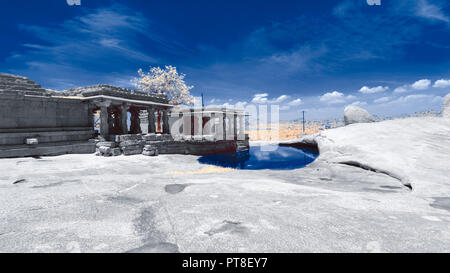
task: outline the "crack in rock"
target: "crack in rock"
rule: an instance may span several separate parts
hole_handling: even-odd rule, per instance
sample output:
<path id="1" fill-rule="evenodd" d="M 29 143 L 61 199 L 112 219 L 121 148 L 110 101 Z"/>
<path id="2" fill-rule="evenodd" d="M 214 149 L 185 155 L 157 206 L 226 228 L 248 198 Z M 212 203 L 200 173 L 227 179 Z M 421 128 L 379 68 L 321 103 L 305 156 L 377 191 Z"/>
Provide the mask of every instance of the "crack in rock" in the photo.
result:
<path id="1" fill-rule="evenodd" d="M 123 195 L 118 195 L 120 196 L 111 196 L 106 199 L 108 201 L 115 202 L 113 203 L 125 204 L 129 205 L 130 203 L 131 205 L 138 204 L 143 202 L 145 201 L 137 198 L 136 198 Z"/>
<path id="2" fill-rule="evenodd" d="M 25 179 L 19 179 L 15 181 L 14 180 L 13 184 L 17 184 L 22 183 L 28 181 Z"/>
<path id="3" fill-rule="evenodd" d="M 342 161 L 336 163 L 346 165 L 356 167 L 366 170 L 387 175 L 395 179 L 400 181 L 403 185 L 411 190 L 413 189 L 411 184 L 403 178 L 398 175 L 391 172 L 371 167 L 371 166 L 355 161 Z"/>
<path id="4" fill-rule="evenodd" d="M 46 188 L 58 186 L 68 183 L 81 182 L 81 180 L 77 179 L 73 180 L 69 180 L 57 182 L 43 185 L 33 186 L 30 188 Z"/>

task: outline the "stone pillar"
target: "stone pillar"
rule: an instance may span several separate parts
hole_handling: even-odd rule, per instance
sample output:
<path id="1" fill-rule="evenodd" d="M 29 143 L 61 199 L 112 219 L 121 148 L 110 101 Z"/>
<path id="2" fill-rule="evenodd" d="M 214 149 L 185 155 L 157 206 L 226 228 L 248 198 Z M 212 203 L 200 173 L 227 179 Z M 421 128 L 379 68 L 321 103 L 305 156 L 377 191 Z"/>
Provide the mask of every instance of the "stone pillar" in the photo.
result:
<path id="1" fill-rule="evenodd" d="M 190 127 L 191 136 L 194 136 L 195 134 L 195 126 L 194 122 L 195 122 L 194 114 L 194 110 L 192 108 L 190 111 L 190 125 L 191 129 Z"/>
<path id="2" fill-rule="evenodd" d="M 108 107 L 110 106 L 111 102 L 109 101 L 104 101 L 97 104 L 100 106 L 100 135 L 106 139 L 107 139 L 110 133 L 109 130 L 110 125 L 109 124 L 109 118 Z"/>
<path id="3" fill-rule="evenodd" d="M 245 116 L 243 115 L 239 115 L 239 129 L 238 140 L 245 140 L 245 125 L 244 121 Z"/>
<path id="4" fill-rule="evenodd" d="M 108 114 L 108 110 L 107 106 L 101 106 L 100 109 L 100 133 L 102 137 L 106 138 L 109 134 Z"/>
<path id="5" fill-rule="evenodd" d="M 120 106 L 120 122 L 121 134 L 128 134 L 128 126 L 127 122 L 128 118 L 128 105 L 126 104 L 124 104 Z"/>
<path id="6" fill-rule="evenodd" d="M 164 109 L 163 112 L 163 133 L 166 134 L 170 134 L 169 117 L 168 109 Z"/>
<path id="7" fill-rule="evenodd" d="M 215 124 L 216 119 L 215 121 L 216 116 L 215 113 L 211 113 L 210 119 L 209 124 L 210 122 L 209 134 L 213 134 L 213 131 L 215 136 L 217 135 L 217 130 L 218 129 L 214 130 Z"/>
<path id="8" fill-rule="evenodd" d="M 108 115 L 109 135 L 114 134 L 114 124 L 113 111 L 112 107 L 108 107 Z"/>
<path id="9" fill-rule="evenodd" d="M 233 117 L 233 136 L 234 140 L 237 140 L 237 114 L 238 113 L 234 112 Z"/>
<path id="10" fill-rule="evenodd" d="M 130 133 L 133 134 L 139 134 L 142 132 L 140 126 L 139 110 L 135 108 L 130 108 L 130 112 L 131 116 L 130 121 L 131 119 L 130 129 Z"/>
<path id="11" fill-rule="evenodd" d="M 151 107 L 147 109 L 148 115 L 148 133 L 153 133 L 153 135 L 156 131 L 155 118 L 155 109 L 152 107 Z"/>
<path id="12" fill-rule="evenodd" d="M 187 136 L 191 135 L 191 115 L 190 111 L 186 111 L 186 113 L 185 111 L 182 117 L 183 119 L 183 135 Z"/>
<path id="13" fill-rule="evenodd" d="M 222 120 L 222 128 L 223 132 L 222 137 L 223 140 L 226 140 L 227 136 L 227 134 L 226 129 L 227 131 L 226 124 L 226 119 L 227 115 L 226 114 L 226 110 L 221 110 L 223 111 Z"/>
<path id="14" fill-rule="evenodd" d="M 217 125 L 215 122 L 215 138 L 218 140 L 224 140 L 224 114 L 221 112 L 217 112 L 219 113 L 215 113 L 214 116 L 218 120 Z"/>
<path id="15" fill-rule="evenodd" d="M 209 113 L 207 114 L 204 113 L 202 119 L 203 128 L 202 129 L 202 134 L 205 135 L 211 135 L 211 124 L 210 126 L 211 119 L 211 115 Z"/>
<path id="16" fill-rule="evenodd" d="M 179 119 L 181 123 L 181 133 L 183 136 L 185 132 L 183 131 L 185 130 L 184 121 L 183 113 L 181 110 L 179 113 Z M 179 128 L 177 132 L 180 132 L 180 130 Z"/>
<path id="17" fill-rule="evenodd" d="M 197 113 L 196 116 L 197 120 L 196 125 L 197 129 L 196 131 L 196 135 L 202 136 L 203 134 L 203 109 L 201 113 Z"/>
<path id="18" fill-rule="evenodd" d="M 88 110 L 88 126 L 92 128 L 90 129 L 93 129 L 95 125 L 94 122 L 94 107 L 93 105 L 89 103 L 87 108 Z"/>
<path id="19" fill-rule="evenodd" d="M 226 140 L 234 140 L 234 134 L 233 136 L 234 128 L 234 115 L 231 111 L 227 111 L 226 113 L 226 117 L 228 122 L 228 127 L 226 131 Z"/>

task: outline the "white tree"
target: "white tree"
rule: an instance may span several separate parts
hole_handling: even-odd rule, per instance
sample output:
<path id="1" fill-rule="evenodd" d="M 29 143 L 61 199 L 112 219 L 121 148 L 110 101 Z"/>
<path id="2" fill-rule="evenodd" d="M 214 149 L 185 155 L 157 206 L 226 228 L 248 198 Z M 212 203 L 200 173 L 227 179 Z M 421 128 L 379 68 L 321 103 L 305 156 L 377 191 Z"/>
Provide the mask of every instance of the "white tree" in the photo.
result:
<path id="1" fill-rule="evenodd" d="M 134 84 L 136 88 L 140 90 L 155 93 L 168 95 L 169 103 L 175 105 L 184 104 L 191 105 L 194 101 L 194 97 L 190 94 L 190 90 L 195 86 L 187 86 L 184 80 L 186 74 L 178 74 L 176 67 L 170 66 L 165 66 L 164 70 L 159 67 L 151 67 L 148 73 L 144 73 L 142 69 L 138 70 L 139 77 L 134 79 Z"/>
<path id="2" fill-rule="evenodd" d="M 138 70 L 139 77 L 134 79 L 134 85 L 139 90 L 159 94 L 163 94 L 167 95 L 170 104 L 176 105 L 183 104 L 191 105 L 194 101 L 194 97 L 188 92 L 194 87 L 186 85 L 184 79 L 186 75 L 178 73 L 176 67 L 170 66 L 165 66 L 164 70 L 159 67 L 151 67 L 148 73 L 144 73 L 142 69 Z M 157 131 L 161 132 L 161 111 L 158 109 L 157 116 Z"/>

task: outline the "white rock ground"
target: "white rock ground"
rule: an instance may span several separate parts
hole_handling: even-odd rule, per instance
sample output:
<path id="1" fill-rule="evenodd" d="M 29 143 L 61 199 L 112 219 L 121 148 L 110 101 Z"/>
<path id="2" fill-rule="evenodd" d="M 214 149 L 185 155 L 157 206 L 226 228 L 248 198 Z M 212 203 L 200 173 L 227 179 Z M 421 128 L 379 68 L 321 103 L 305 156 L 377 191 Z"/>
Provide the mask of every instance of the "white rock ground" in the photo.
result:
<path id="1" fill-rule="evenodd" d="M 124 156 L 105 158 L 92 155 L 68 155 L 56 157 L 9 159 L 0 159 L 0 252 L 279 252 L 450 252 L 450 119 L 438 118 L 411 118 L 367 124 L 355 124 L 342 128 L 326 131 L 315 137 L 321 151 L 320 157 L 308 167 L 287 171 L 255 171 L 222 169 L 199 164 L 196 156 L 174 155 L 162 155 L 158 157 Z M 341 163 L 361 164 L 369 169 L 387 173 L 380 173 Z M 403 185 L 413 185 L 411 190 Z"/>

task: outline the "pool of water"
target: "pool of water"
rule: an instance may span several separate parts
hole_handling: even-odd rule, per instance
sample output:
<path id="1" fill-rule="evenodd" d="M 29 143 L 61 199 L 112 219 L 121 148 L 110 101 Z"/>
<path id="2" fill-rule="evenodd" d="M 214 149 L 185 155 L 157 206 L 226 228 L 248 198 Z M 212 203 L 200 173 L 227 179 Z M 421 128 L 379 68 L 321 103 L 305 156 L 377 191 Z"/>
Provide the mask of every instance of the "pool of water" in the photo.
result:
<path id="1" fill-rule="evenodd" d="M 249 151 L 245 151 L 233 153 L 221 153 L 199 157 L 198 161 L 203 164 L 209 164 L 224 167 L 228 167 L 240 169 L 257 170 L 269 169 L 276 170 L 287 170 L 301 168 L 313 162 L 318 156 L 318 154 L 308 150 L 276 145 L 266 145 L 262 146 L 252 146 Z"/>

